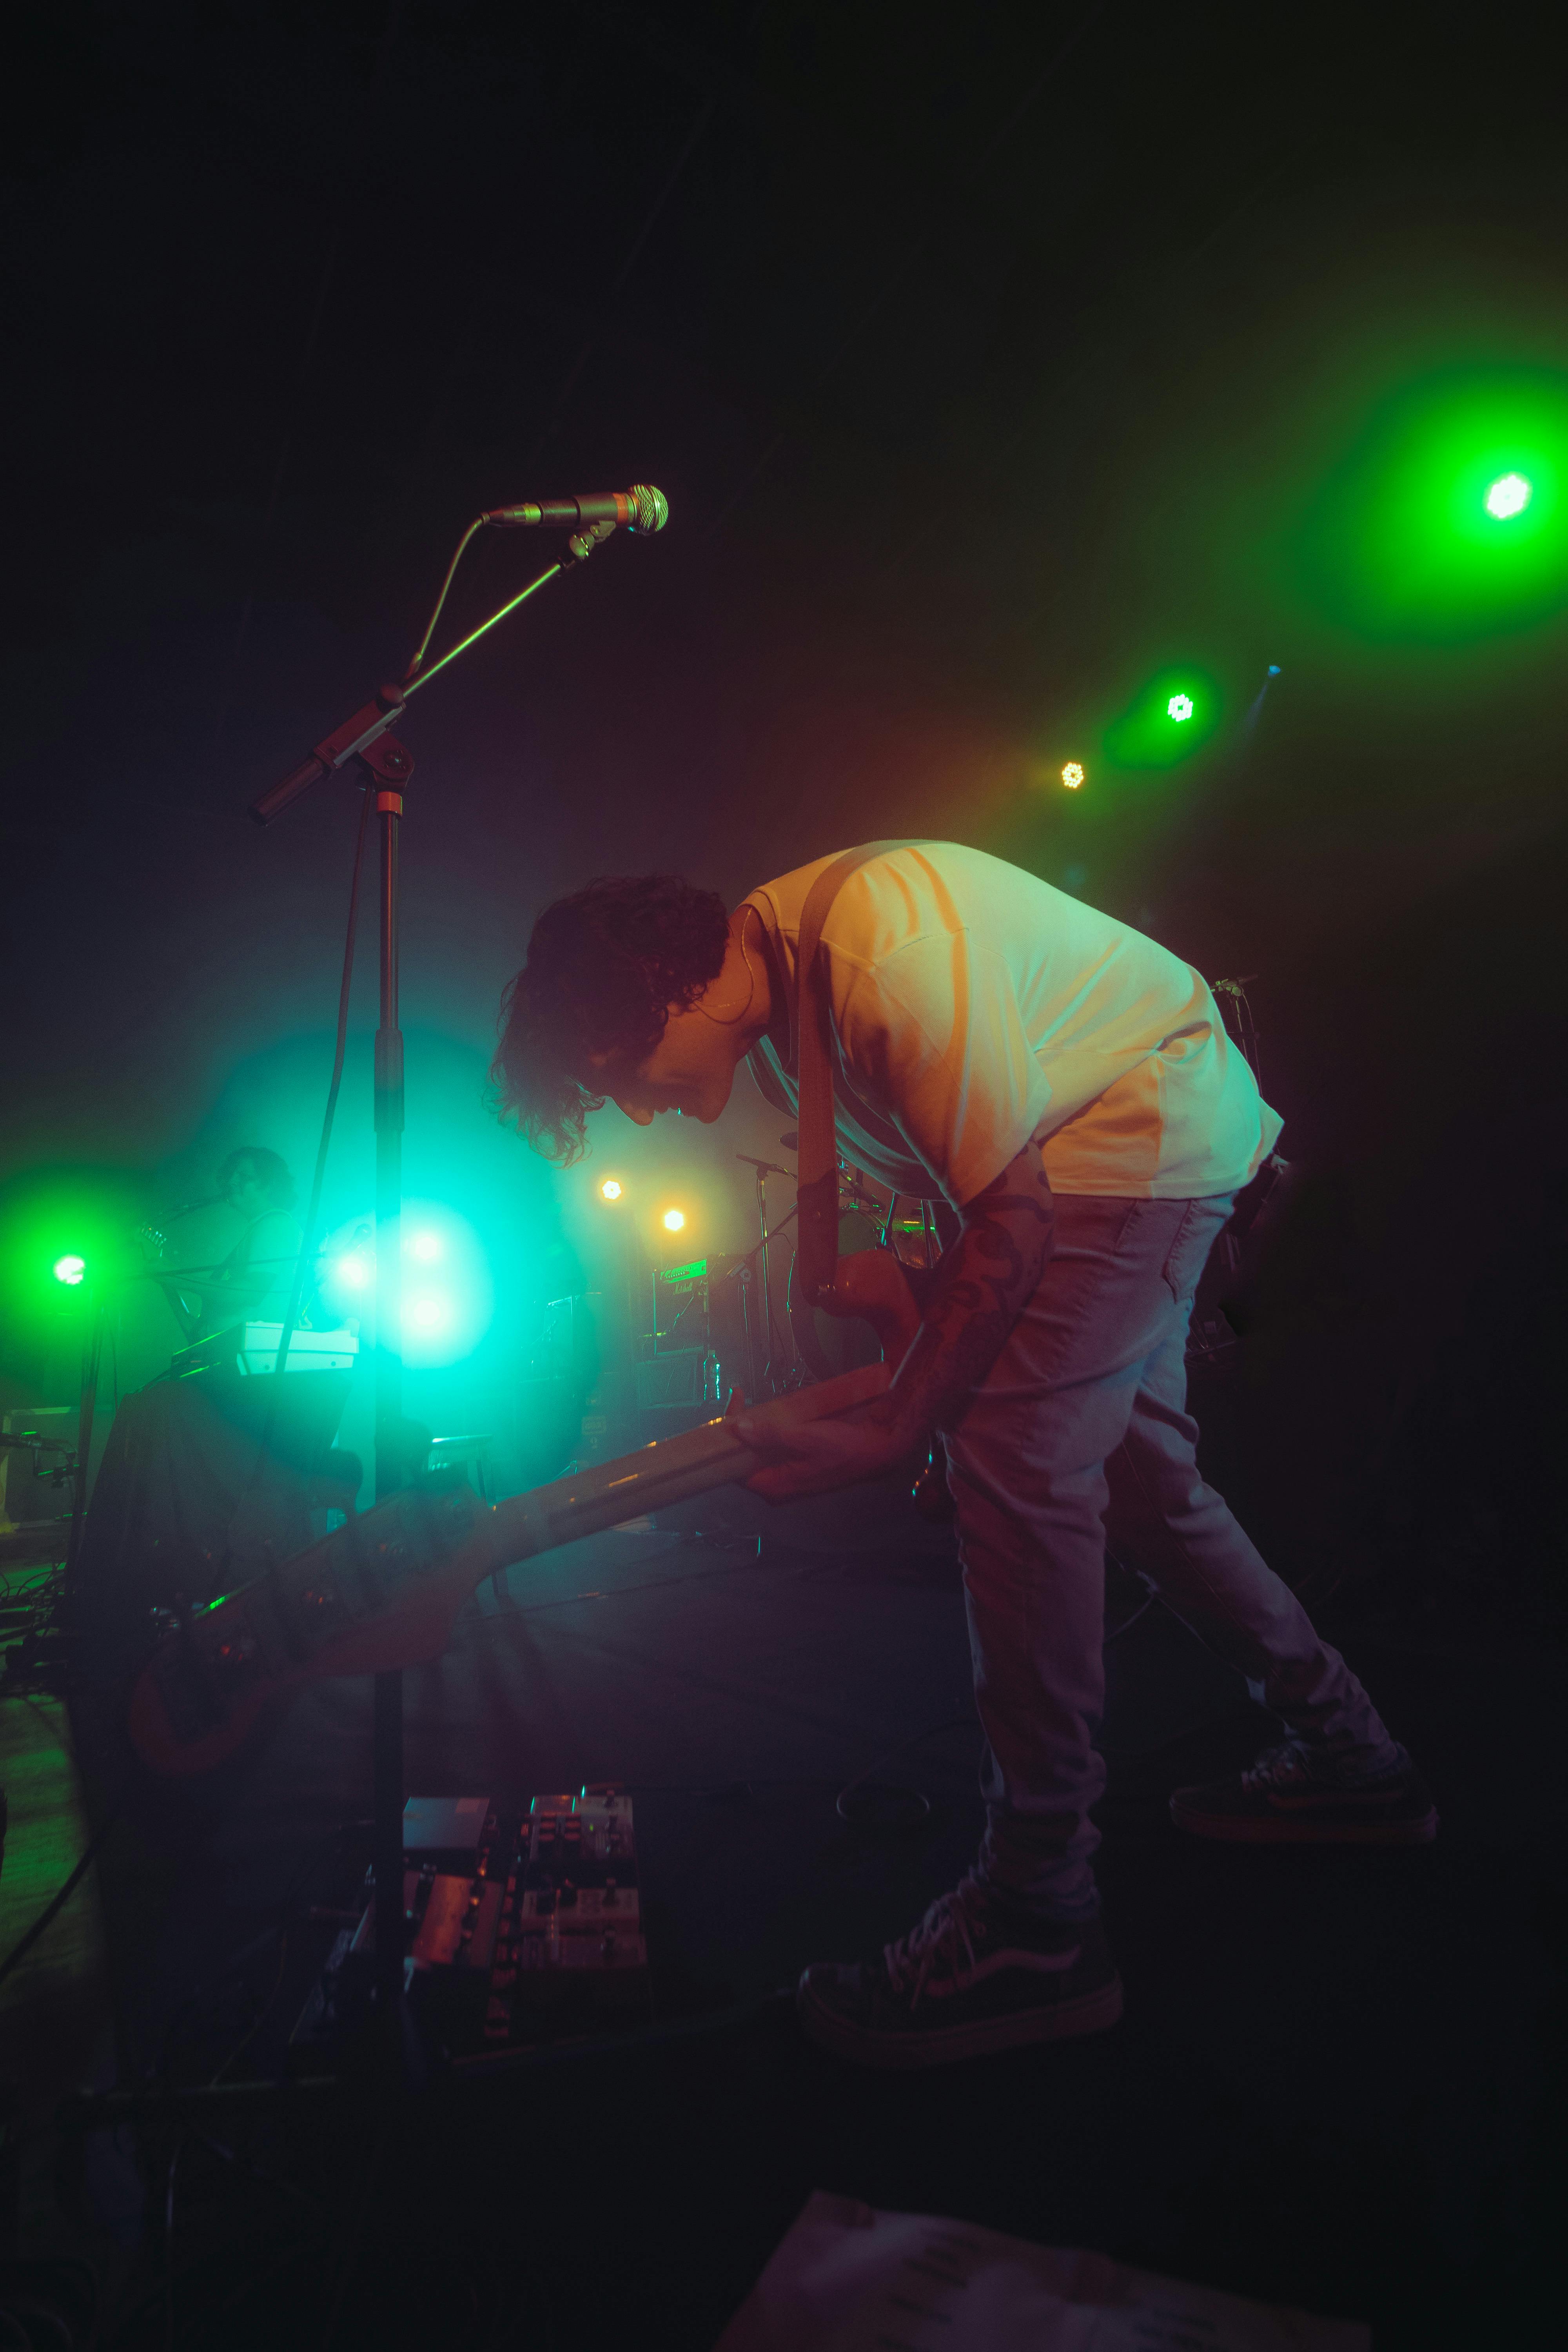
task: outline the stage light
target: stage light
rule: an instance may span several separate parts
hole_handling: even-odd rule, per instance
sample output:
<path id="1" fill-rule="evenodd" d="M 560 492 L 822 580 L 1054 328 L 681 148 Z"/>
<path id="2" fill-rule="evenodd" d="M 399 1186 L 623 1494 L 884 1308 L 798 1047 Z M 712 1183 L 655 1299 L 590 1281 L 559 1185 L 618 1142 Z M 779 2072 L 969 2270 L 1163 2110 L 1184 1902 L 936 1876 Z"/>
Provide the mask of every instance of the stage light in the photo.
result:
<path id="1" fill-rule="evenodd" d="M 1521 513 L 1532 497 L 1532 484 L 1518 472 L 1509 472 L 1492 482 L 1486 494 L 1485 504 L 1488 513 L 1497 520 L 1509 520 Z"/>
<path id="2" fill-rule="evenodd" d="M 1061 782 L 1066 788 L 1076 791 L 1081 787 L 1085 780 L 1085 772 L 1081 764 L 1076 761 L 1068 761 L 1061 770 Z"/>
<path id="3" fill-rule="evenodd" d="M 404 1202 L 398 1253 L 405 1289 L 399 1321 L 403 1358 L 409 1369 L 424 1371 L 459 1362 L 474 1353 L 491 1327 L 495 1307 L 494 1284 L 486 1252 L 474 1227 L 448 1205 L 429 1197 L 410 1197 Z M 352 1323 L 374 1317 L 378 1262 L 373 1216 L 367 1212 L 345 1220 L 326 1234 L 320 1260 L 320 1302 L 327 1317 Z"/>
<path id="4" fill-rule="evenodd" d="M 84 1282 L 86 1271 L 86 1262 L 79 1255 L 67 1254 L 56 1260 L 52 1268 L 54 1278 L 66 1286 L 79 1286 Z"/>
<path id="5" fill-rule="evenodd" d="M 677 1208 L 672 1208 L 664 1213 L 662 1223 L 667 1230 L 673 1233 L 680 1231 L 685 1226 L 686 1219 L 683 1212 Z"/>
<path id="6" fill-rule="evenodd" d="M 1442 369 L 1392 394 L 1368 418 L 1329 478 L 1315 490 L 1298 552 L 1304 577 L 1330 618 L 1372 638 L 1435 648 L 1529 629 L 1568 608 L 1568 370 L 1489 366 Z"/>
<path id="7" fill-rule="evenodd" d="M 623 1195 L 623 1187 L 618 1181 L 612 1178 L 604 1181 L 599 1189 L 603 1199 L 607 1202 L 617 1202 Z"/>
<path id="8" fill-rule="evenodd" d="M 1189 656 L 1148 677 L 1119 716 L 1109 723 L 1100 747 L 1112 770 L 1152 771 L 1173 769 L 1198 751 L 1212 738 L 1224 715 L 1226 698 L 1216 680 Z M 1106 783 L 1105 772 L 1097 766 L 1097 790 Z"/>

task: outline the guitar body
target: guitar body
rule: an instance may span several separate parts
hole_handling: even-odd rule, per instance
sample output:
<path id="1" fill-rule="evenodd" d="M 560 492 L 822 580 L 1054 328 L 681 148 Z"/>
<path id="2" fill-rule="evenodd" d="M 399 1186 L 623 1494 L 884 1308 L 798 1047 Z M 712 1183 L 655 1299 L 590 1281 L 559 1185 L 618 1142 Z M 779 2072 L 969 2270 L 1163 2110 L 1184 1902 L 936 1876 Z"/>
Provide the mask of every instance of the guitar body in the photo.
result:
<path id="1" fill-rule="evenodd" d="M 922 1302 L 936 1270 L 909 1267 L 889 1249 L 874 1245 L 840 1257 L 832 1293 L 819 1296 L 815 1307 L 808 1307 L 792 1279 L 789 1306 L 792 1326 L 802 1359 L 821 1378 L 829 1378 L 838 1368 L 831 1349 L 836 1325 L 862 1346 L 875 1344 L 887 1365 L 898 1367 L 919 1329 Z M 946 1455 L 934 1434 L 910 1494 L 917 1513 L 931 1525 L 948 1526 L 956 1518 L 956 1507 L 948 1485 Z"/>
<path id="2" fill-rule="evenodd" d="M 816 1378 L 826 1378 L 881 1360 L 885 1353 L 896 1362 L 898 1350 L 885 1345 L 883 1333 L 858 1309 L 853 1314 L 830 1312 L 819 1297 L 816 1305 L 802 1307 L 803 1261 L 798 1252 L 791 1262 L 787 1298 L 792 1330 L 806 1326 L 816 1351 L 810 1367 Z M 878 1225 L 865 1211 L 854 1205 L 841 1210 L 837 1224 L 838 1264 L 841 1269 L 850 1258 L 878 1249 Z"/>
<path id="3" fill-rule="evenodd" d="M 447 1644 L 459 1607 L 480 1580 L 512 1563 L 658 1508 L 751 1476 L 761 1457 L 738 1438 L 728 1416 L 490 1507 L 454 1478 L 426 1480 L 390 1497 L 233 1595 L 191 1613 L 181 1630 L 167 1636 L 135 1681 L 125 1720 L 132 1743 L 145 1764 L 161 1774 L 189 1775 L 208 1771 L 240 1748 L 268 1707 L 312 1680 L 390 1671 L 436 1659 Z M 880 1362 L 754 1408 L 754 1418 L 784 1428 L 865 1406 L 886 1391 L 889 1374 Z"/>
<path id="4" fill-rule="evenodd" d="M 907 1267 L 891 1250 L 872 1244 L 839 1257 L 833 1288 L 808 1303 L 802 1285 L 792 1276 L 789 1303 L 792 1329 L 803 1361 L 819 1381 L 829 1379 L 837 1371 L 830 1321 L 844 1326 L 844 1348 L 868 1352 L 873 1345 L 889 1367 L 896 1369 L 919 1328 L 921 1270 Z"/>

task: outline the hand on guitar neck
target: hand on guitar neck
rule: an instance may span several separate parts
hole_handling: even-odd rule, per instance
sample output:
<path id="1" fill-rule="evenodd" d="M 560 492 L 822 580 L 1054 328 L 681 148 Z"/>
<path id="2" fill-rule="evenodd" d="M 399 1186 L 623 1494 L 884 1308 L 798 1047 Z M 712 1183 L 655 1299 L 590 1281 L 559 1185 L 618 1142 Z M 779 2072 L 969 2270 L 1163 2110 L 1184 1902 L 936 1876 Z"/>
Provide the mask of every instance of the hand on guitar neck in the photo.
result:
<path id="1" fill-rule="evenodd" d="M 821 1421 L 795 1427 L 766 1425 L 758 1414 L 742 1415 L 737 1431 L 765 1465 L 746 1484 L 770 1502 L 831 1491 L 885 1475 L 916 1455 L 933 1430 L 952 1425 L 989 1370 L 1042 1276 L 1051 1250 L 1055 1212 L 1039 1150 L 1031 1143 L 961 1213 L 962 1232 L 931 1278 L 928 1295 L 918 1307 L 907 1269 L 885 1251 L 865 1251 L 841 1260 L 834 1289 L 815 1302 L 831 1315 L 859 1315 L 873 1322 L 895 1371 L 889 1389 L 852 1422 Z"/>
<path id="2" fill-rule="evenodd" d="M 378 1673 L 434 1659 L 446 1648 L 459 1607 L 484 1577 L 540 1552 L 724 1485 L 745 1481 L 763 1457 L 741 1434 L 742 1420 L 763 1436 L 823 1417 L 865 1411 L 887 1390 L 888 1371 L 880 1362 L 765 1403 L 750 1415 L 731 1414 L 487 1507 L 468 1487 L 435 1479 L 418 1482 L 212 1606 L 190 1610 L 180 1631 L 166 1637 L 137 1679 L 128 1707 L 127 1728 L 136 1751 L 153 1770 L 182 1775 L 207 1770 L 238 1748 L 268 1708 L 313 1679 Z"/>

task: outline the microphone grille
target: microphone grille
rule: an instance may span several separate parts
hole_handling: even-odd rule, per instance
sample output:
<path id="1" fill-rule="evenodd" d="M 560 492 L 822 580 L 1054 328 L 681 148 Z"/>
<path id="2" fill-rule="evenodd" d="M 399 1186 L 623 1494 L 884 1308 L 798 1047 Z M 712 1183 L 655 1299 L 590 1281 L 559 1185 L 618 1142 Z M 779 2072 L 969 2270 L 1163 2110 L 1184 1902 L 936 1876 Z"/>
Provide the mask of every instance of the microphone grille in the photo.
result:
<path id="1" fill-rule="evenodd" d="M 668 503 L 662 491 L 653 486 L 635 485 L 628 495 L 634 506 L 635 520 L 631 527 L 637 532 L 646 535 L 663 530 L 668 519 Z"/>

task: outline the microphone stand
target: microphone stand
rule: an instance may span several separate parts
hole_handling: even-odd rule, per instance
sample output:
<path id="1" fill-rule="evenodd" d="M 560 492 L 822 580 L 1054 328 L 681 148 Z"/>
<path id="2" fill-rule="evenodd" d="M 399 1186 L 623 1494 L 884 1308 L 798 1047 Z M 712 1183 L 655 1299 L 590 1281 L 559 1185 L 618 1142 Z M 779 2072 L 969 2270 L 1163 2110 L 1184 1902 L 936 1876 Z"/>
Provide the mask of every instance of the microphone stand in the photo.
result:
<path id="1" fill-rule="evenodd" d="M 756 1250 L 747 1255 L 759 1259 L 763 1309 L 763 1342 L 766 1354 L 759 1374 L 752 1340 L 754 1395 L 760 1400 L 764 1386 L 773 1393 L 774 1349 L 780 1344 L 773 1314 L 769 1273 L 768 1246 L 772 1235 L 767 1223 L 766 1178 L 770 1172 L 788 1178 L 792 1171 L 753 1155 L 736 1153 L 734 1158 L 753 1167 L 760 1240 Z M 792 1209 L 776 1230 L 781 1232 L 796 1212 Z"/>
<path id="2" fill-rule="evenodd" d="M 551 566 L 428 667 L 398 686 L 385 686 L 249 808 L 253 820 L 266 826 L 300 795 L 353 761 L 374 796 L 380 837 L 379 1004 L 374 1054 L 374 1128 L 375 1140 L 374 1499 L 382 1502 L 409 1481 L 402 1428 L 401 1274 L 402 1150 L 405 1106 L 399 992 L 400 907 L 400 837 L 405 787 L 414 772 L 413 754 L 390 730 L 410 698 L 552 579 L 580 566 L 616 527 L 603 520 L 573 534 L 567 557 Z M 403 1819 L 405 1801 L 403 1669 L 395 1667 L 374 1676 L 373 1776 L 375 1991 L 377 2011 L 388 2034 L 392 2078 L 400 2084 L 409 2079 L 415 2049 L 405 2004 L 406 1929 L 403 1896 Z"/>

